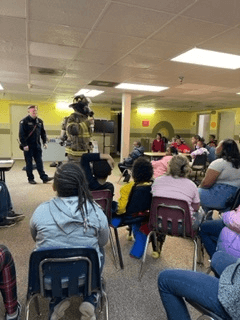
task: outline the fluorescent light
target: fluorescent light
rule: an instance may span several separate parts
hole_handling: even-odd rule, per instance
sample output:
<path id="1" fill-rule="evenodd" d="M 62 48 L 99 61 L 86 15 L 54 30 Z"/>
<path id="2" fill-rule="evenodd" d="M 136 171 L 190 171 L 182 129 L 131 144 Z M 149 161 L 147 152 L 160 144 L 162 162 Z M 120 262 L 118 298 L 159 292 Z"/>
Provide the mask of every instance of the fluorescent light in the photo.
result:
<path id="1" fill-rule="evenodd" d="M 140 114 L 154 114 L 155 113 L 155 109 L 153 108 L 148 108 L 142 107 L 144 108 L 141 107 L 139 108 L 137 108 L 137 112 Z"/>
<path id="2" fill-rule="evenodd" d="M 3 86 L 2 86 L 0 82 L 0 90 L 4 90 Z"/>
<path id="3" fill-rule="evenodd" d="M 114 88 L 121 89 L 135 90 L 142 91 L 159 92 L 165 90 L 169 88 L 170 87 L 156 86 L 146 85 L 134 84 L 126 83 L 122 83 L 118 85 Z"/>
<path id="4" fill-rule="evenodd" d="M 240 93 L 235 93 L 238 95 L 240 95 Z"/>
<path id="5" fill-rule="evenodd" d="M 76 94 L 75 92 L 75 96 L 81 95 L 85 95 L 87 97 L 94 97 L 103 93 L 105 91 L 96 90 L 83 89 L 79 90 Z"/>
<path id="6" fill-rule="evenodd" d="M 218 52 L 207 50 L 195 48 L 194 48 L 170 60 L 186 63 L 215 67 L 231 69 L 236 69 L 240 68 L 240 56 L 231 54 Z"/>

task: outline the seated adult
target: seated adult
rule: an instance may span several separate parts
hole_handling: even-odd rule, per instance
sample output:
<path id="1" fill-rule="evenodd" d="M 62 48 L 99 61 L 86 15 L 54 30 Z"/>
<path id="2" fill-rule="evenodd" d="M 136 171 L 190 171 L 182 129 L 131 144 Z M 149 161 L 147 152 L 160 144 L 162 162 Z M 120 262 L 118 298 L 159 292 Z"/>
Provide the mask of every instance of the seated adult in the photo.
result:
<path id="1" fill-rule="evenodd" d="M 122 223 L 126 221 L 130 220 L 139 216 L 143 217 L 143 223 L 132 224 L 132 228 L 135 239 L 135 241 L 130 253 L 131 256 L 137 258 L 141 258 L 143 254 L 147 235 L 140 230 L 144 224 L 148 221 L 149 217 L 149 213 L 147 212 L 150 208 L 152 199 L 151 190 L 153 171 L 152 165 L 149 160 L 145 159 L 144 157 L 140 157 L 134 162 L 132 171 L 133 181 L 123 186 L 120 190 L 120 197 L 118 201 L 118 209 L 116 215 L 112 220 L 112 224 L 117 227 Z"/>
<path id="2" fill-rule="evenodd" d="M 232 211 L 227 211 L 222 214 L 222 219 L 214 220 L 207 220 L 200 225 L 199 235 L 204 246 L 211 259 L 216 251 L 223 251 L 232 256 L 236 259 L 240 257 L 240 205 L 238 208 Z"/>
<path id="3" fill-rule="evenodd" d="M 53 189 L 57 192 L 57 196 L 49 201 L 42 203 L 35 211 L 30 221 L 30 226 L 31 234 L 36 244 L 36 249 L 43 248 L 58 248 L 89 247 L 93 248 L 97 251 L 99 259 L 100 269 L 102 271 L 104 263 L 104 253 L 103 248 L 108 241 L 108 225 L 107 218 L 100 207 L 93 202 L 84 173 L 80 166 L 74 163 L 66 163 L 57 168 L 54 177 Z M 95 319 L 96 295 L 92 294 L 93 295 L 85 297 L 79 308 L 82 315 L 80 319 Z M 70 299 L 61 300 L 61 298 L 56 298 L 50 303 L 51 319 L 58 319 L 64 316 L 64 312 L 70 306 Z"/>
<path id="4" fill-rule="evenodd" d="M 217 147 L 217 140 L 215 139 L 215 135 L 209 135 L 209 142 L 207 144 L 208 146 L 213 147 Z"/>
<path id="5" fill-rule="evenodd" d="M 216 152 L 218 159 L 214 160 L 209 166 L 207 170 L 204 178 L 201 183 L 199 187 L 199 192 L 201 205 L 206 213 L 210 210 L 214 209 L 222 211 L 226 211 L 230 209 L 234 200 L 235 195 L 237 191 L 240 187 L 240 153 L 237 145 L 235 141 L 231 139 L 227 139 L 222 141 L 221 141 L 216 149 Z"/>
<path id="6" fill-rule="evenodd" d="M 14 261 L 12 256 L 8 248 L 4 245 L 0 245 L 0 287 L 6 312 L 5 317 L 6 320 L 20 320 L 21 310 L 21 306 L 17 299 L 17 293 L 16 274 Z"/>
<path id="7" fill-rule="evenodd" d="M 198 191 L 197 187 L 194 182 L 187 178 L 190 172 L 190 166 L 187 157 L 181 155 L 177 155 L 172 157 L 168 164 L 168 170 L 164 175 L 159 177 L 154 180 L 152 187 L 152 195 L 154 196 L 171 198 L 186 201 L 188 204 L 193 223 L 193 228 L 196 229 L 202 219 L 202 215 L 197 212 L 199 210 L 200 202 Z"/>
<path id="8" fill-rule="evenodd" d="M 165 141 L 163 139 L 161 134 L 159 133 L 157 133 L 156 138 L 153 142 L 152 145 L 152 152 L 165 152 Z"/>
<path id="9" fill-rule="evenodd" d="M 197 134 L 193 136 L 192 136 L 191 140 L 192 144 L 192 148 L 193 146 L 192 150 L 195 150 L 197 145 L 197 143 L 200 139 L 201 137 Z"/>
<path id="10" fill-rule="evenodd" d="M 161 159 L 157 161 L 153 161 L 151 162 L 153 167 L 154 172 L 153 177 L 156 178 L 159 176 L 163 175 L 167 170 L 168 162 L 171 160 L 172 156 L 177 155 L 178 153 L 176 148 L 172 146 L 171 146 L 169 147 L 168 147 L 166 152 L 166 156 L 165 156 Z"/>
<path id="11" fill-rule="evenodd" d="M 114 161 L 112 157 L 108 154 L 96 153 L 85 153 L 87 154 L 83 154 L 80 162 L 81 166 L 85 173 L 85 174 L 88 184 L 90 190 L 98 190 L 109 189 L 114 195 L 114 186 L 111 182 L 106 182 L 109 175 L 111 175 L 112 170 L 114 167 Z M 92 169 L 91 170 L 91 165 L 92 161 L 93 163 Z"/>
<path id="12" fill-rule="evenodd" d="M 215 277 L 202 273 L 185 270 L 165 270 L 160 273 L 158 279 L 158 287 L 162 302 L 166 312 L 168 320 L 191 320 L 184 298 L 192 301 L 200 305 L 218 315 L 223 320 L 240 320 L 240 258 L 235 263 L 226 267 L 219 279 Z"/>
<path id="13" fill-rule="evenodd" d="M 188 145 L 184 144 L 181 140 L 182 139 L 177 139 L 175 143 L 171 143 L 173 144 L 171 145 L 177 149 L 179 153 L 189 153 L 190 151 L 190 149 Z"/>
<path id="14" fill-rule="evenodd" d="M 205 153 L 208 155 L 209 154 L 209 150 L 208 152 L 207 148 L 205 148 L 204 138 L 199 138 L 201 139 L 197 142 L 196 146 L 196 150 L 195 150 L 190 154 L 193 159 L 195 159 L 197 155 L 201 155 Z"/>
<path id="15" fill-rule="evenodd" d="M 126 169 L 126 167 L 132 167 L 134 160 L 141 156 L 143 156 L 144 152 L 144 148 L 139 141 L 135 141 L 133 144 L 133 150 L 126 159 L 125 157 L 122 163 L 121 161 L 118 165 L 119 168 L 124 177 L 124 182 L 129 182 L 130 178 L 130 175 Z"/>
<path id="16" fill-rule="evenodd" d="M 16 214 L 13 210 L 13 208 L 11 198 L 6 184 L 2 181 L 0 181 L 0 228 L 9 227 L 13 226 L 18 222 L 24 219 L 25 216 L 22 214 Z"/>

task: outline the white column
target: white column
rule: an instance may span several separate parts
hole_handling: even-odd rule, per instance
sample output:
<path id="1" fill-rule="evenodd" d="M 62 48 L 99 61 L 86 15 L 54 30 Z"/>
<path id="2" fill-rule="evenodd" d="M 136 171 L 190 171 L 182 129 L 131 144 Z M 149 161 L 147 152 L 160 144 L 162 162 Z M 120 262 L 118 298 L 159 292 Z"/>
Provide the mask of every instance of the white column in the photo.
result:
<path id="1" fill-rule="evenodd" d="M 122 126 L 121 145 L 121 154 L 120 161 L 122 162 L 124 157 L 125 158 L 128 157 L 129 153 L 130 143 L 130 126 L 131 106 L 131 94 L 123 93 L 122 98 Z"/>

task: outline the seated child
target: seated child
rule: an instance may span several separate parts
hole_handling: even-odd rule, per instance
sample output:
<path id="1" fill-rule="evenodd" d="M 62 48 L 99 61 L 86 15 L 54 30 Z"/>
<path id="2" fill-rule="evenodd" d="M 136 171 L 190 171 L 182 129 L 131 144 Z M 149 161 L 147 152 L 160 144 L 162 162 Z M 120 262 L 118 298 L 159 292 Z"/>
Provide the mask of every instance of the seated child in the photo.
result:
<path id="1" fill-rule="evenodd" d="M 151 162 L 153 167 L 154 173 L 153 175 L 155 179 L 156 178 L 159 176 L 163 175 L 167 170 L 167 166 L 169 161 L 171 160 L 172 156 L 178 154 L 177 150 L 175 147 L 171 146 L 169 147 L 168 147 L 166 152 L 166 156 L 165 156 L 161 159 L 157 161 L 153 161 Z"/>
<path id="2" fill-rule="evenodd" d="M 89 247 L 94 248 L 97 252 L 99 259 L 100 270 L 103 271 L 104 259 L 104 247 L 108 241 L 109 228 L 106 216 L 98 205 L 93 202 L 84 173 L 80 166 L 73 162 L 69 162 L 57 168 L 54 177 L 53 189 L 57 192 L 57 196 L 49 201 L 43 203 L 37 207 L 30 221 L 30 228 L 33 239 L 36 243 L 36 249 L 50 247 L 54 248 L 57 247 L 71 248 L 76 247 Z M 95 319 L 96 293 L 89 296 L 85 297 L 79 308 L 82 315 L 80 319 Z M 70 305 L 70 300 L 67 298 L 63 300 L 56 298 L 50 305 L 51 319 L 58 319 L 64 316 L 64 312 Z"/>
<path id="3" fill-rule="evenodd" d="M 117 227 L 123 223 L 136 217 L 143 217 L 143 223 L 140 222 L 132 225 L 132 229 L 135 237 L 135 242 L 130 252 L 131 257 L 141 258 L 143 254 L 147 235 L 140 230 L 143 226 L 149 219 L 149 213 L 147 212 L 150 208 L 152 199 L 151 190 L 153 171 L 152 165 L 149 160 L 142 157 L 139 157 L 134 163 L 133 167 L 132 172 L 133 181 L 123 186 L 120 191 L 120 197 L 118 201 L 118 208 L 116 217 L 113 218 L 112 221 L 113 226 Z"/>
<path id="4" fill-rule="evenodd" d="M 106 181 L 109 175 L 111 175 L 112 170 L 114 167 L 114 161 L 112 157 L 108 154 L 94 153 L 87 153 L 82 155 L 80 163 L 83 170 L 84 170 L 86 178 L 88 182 L 89 188 L 91 191 L 94 190 L 100 190 L 109 189 L 114 195 L 114 185 L 111 183 Z M 93 163 L 92 170 L 90 165 L 92 162 Z"/>

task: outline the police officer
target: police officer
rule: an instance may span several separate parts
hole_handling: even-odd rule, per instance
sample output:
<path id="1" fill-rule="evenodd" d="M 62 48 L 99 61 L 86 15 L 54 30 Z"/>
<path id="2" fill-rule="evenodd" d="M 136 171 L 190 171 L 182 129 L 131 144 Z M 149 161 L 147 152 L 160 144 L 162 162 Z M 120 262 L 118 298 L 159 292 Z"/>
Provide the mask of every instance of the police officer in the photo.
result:
<path id="1" fill-rule="evenodd" d="M 35 160 L 36 166 L 41 179 L 42 179 L 43 183 L 47 183 L 53 179 L 53 177 L 48 177 L 48 175 L 44 172 L 42 158 L 42 151 L 41 147 L 40 136 L 46 149 L 47 145 L 46 143 L 47 139 L 46 134 L 42 120 L 37 117 L 37 106 L 32 105 L 28 107 L 28 116 L 24 118 L 20 121 L 19 132 L 19 138 L 24 154 L 26 165 L 26 171 L 29 183 L 32 184 L 36 184 L 36 181 L 34 179 L 32 163 L 32 158 Z"/>
<path id="2" fill-rule="evenodd" d="M 93 117 L 94 113 L 89 107 L 90 100 L 83 95 L 75 96 L 73 103 L 68 107 L 72 107 L 75 111 L 69 117 L 65 117 L 62 124 L 61 137 L 60 137 L 63 142 L 65 141 L 66 150 L 65 150 L 69 161 L 80 162 L 81 157 L 84 153 L 89 152 L 92 147 L 91 138 L 93 130 L 94 122 Z"/>

